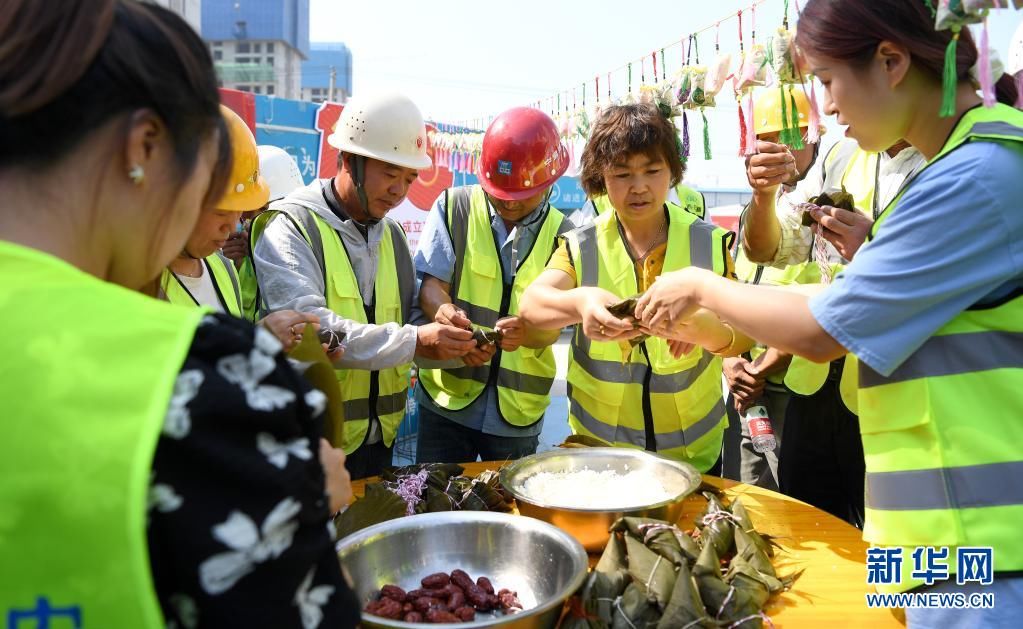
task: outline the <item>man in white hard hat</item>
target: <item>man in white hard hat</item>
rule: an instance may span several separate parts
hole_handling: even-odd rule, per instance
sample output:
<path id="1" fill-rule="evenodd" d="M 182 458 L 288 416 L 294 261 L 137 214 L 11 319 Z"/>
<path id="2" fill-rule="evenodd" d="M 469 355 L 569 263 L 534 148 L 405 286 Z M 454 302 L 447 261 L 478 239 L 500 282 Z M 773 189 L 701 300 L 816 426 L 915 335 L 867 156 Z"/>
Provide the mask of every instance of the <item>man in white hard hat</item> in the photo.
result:
<path id="1" fill-rule="evenodd" d="M 274 145 L 260 145 L 257 147 L 261 173 L 270 189 L 270 203 L 284 198 L 297 189 L 305 185 L 303 178 L 295 158 L 284 149 Z"/>
<path id="2" fill-rule="evenodd" d="M 401 95 L 386 94 L 349 100 L 328 142 L 339 150 L 337 176 L 313 182 L 276 202 L 252 224 L 253 254 L 262 298 L 268 310 L 291 309 L 318 315 L 322 327 L 343 336 L 344 356 L 334 364 L 346 412 L 343 434 L 333 436 L 334 444 L 344 448 L 352 479 L 375 475 L 391 463 L 393 443 L 406 406 L 409 369 L 415 357 L 443 360 L 460 357 L 476 347 L 469 331 L 438 323 L 416 326 L 410 321 L 416 290 L 415 273 L 405 234 L 397 223 L 385 216 L 404 199 L 419 170 L 431 166 L 422 114 L 413 102 Z"/>

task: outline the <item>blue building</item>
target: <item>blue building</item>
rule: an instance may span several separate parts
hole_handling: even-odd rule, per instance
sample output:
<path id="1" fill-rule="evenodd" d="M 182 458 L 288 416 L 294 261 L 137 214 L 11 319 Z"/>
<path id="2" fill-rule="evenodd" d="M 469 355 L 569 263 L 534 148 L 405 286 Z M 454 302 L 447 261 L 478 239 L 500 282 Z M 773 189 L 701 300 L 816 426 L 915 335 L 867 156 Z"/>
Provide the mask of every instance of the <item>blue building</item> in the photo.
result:
<path id="1" fill-rule="evenodd" d="M 344 103 L 352 94 L 352 55 L 350 50 L 344 43 L 332 43 L 312 42 L 306 59 L 302 65 L 302 99 L 317 102 L 329 100 Z M 331 73 L 334 77 L 334 95 L 329 94 Z"/>
<path id="2" fill-rule="evenodd" d="M 210 47 L 222 86 L 257 93 L 296 99 L 301 98 L 302 76 L 302 64 L 310 54 L 309 33 L 309 0 L 203 0 L 202 5 L 201 35 Z"/>

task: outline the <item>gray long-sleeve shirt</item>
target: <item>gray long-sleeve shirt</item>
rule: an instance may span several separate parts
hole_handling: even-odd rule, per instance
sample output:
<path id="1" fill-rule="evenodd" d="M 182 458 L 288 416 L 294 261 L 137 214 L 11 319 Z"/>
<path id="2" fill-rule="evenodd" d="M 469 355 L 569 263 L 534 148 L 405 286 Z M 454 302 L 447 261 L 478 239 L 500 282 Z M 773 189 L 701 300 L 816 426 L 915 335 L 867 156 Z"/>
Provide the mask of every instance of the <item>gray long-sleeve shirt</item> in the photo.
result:
<path id="1" fill-rule="evenodd" d="M 346 334 L 344 356 L 334 364 L 337 368 L 372 370 L 388 368 L 413 361 L 417 342 L 417 327 L 410 324 L 362 324 L 341 317 L 326 306 L 324 277 L 316 257 L 303 235 L 291 221 L 278 216 L 269 223 L 253 250 L 253 259 L 261 293 L 268 311 L 291 309 L 316 315 L 321 325 Z M 381 238 L 387 228 L 386 219 L 367 228 L 358 225 L 344 213 L 334 196 L 331 179 L 317 180 L 270 206 L 271 211 L 285 204 L 305 208 L 323 219 L 340 234 L 357 280 L 366 307 L 374 305 L 374 291 Z M 401 296 L 404 312 L 411 312 L 416 297 L 414 293 Z M 408 246 L 405 242 L 396 242 L 395 246 Z"/>

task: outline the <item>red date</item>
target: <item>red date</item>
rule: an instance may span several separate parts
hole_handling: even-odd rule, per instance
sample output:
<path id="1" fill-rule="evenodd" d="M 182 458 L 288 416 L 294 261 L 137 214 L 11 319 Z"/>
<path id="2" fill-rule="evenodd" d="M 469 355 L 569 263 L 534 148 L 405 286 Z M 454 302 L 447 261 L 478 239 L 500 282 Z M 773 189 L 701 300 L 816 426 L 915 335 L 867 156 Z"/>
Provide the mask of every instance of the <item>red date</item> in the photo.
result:
<path id="1" fill-rule="evenodd" d="M 403 619 L 406 622 L 415 623 L 419 623 L 423 622 L 424 618 L 423 614 L 419 612 L 415 611 L 411 611 L 406 613 Z"/>
<path id="2" fill-rule="evenodd" d="M 388 584 L 383 586 L 380 592 L 380 596 L 390 598 L 400 602 L 405 602 L 407 598 L 407 593 L 401 588 L 395 585 Z"/>
<path id="3" fill-rule="evenodd" d="M 434 597 L 448 599 L 449 601 L 452 596 L 459 595 L 464 599 L 465 594 L 463 590 L 453 583 L 450 583 L 441 590 L 432 591 L 429 595 Z"/>
<path id="4" fill-rule="evenodd" d="M 494 604 L 490 598 L 493 595 L 489 595 L 480 588 L 472 583 L 472 587 L 466 590 L 466 597 L 470 603 L 479 611 L 487 611 L 493 608 Z"/>
<path id="5" fill-rule="evenodd" d="M 447 602 L 447 607 L 452 610 L 455 610 L 462 607 L 466 604 L 466 598 L 464 594 L 459 591 L 451 594 Z"/>
<path id="6" fill-rule="evenodd" d="M 477 586 L 484 590 L 487 594 L 495 594 L 494 588 L 490 580 L 486 577 L 480 576 L 476 582 Z"/>
<path id="7" fill-rule="evenodd" d="M 454 583 L 461 588 L 467 593 L 471 589 L 469 588 L 477 587 L 470 577 L 466 572 L 456 568 L 450 575 L 450 581 Z"/>
<path id="8" fill-rule="evenodd" d="M 450 583 L 450 576 L 444 573 L 436 573 L 423 578 L 421 581 L 423 588 L 430 589 L 442 589 Z"/>
<path id="9" fill-rule="evenodd" d="M 436 608 L 445 608 L 444 603 L 438 599 L 430 597 L 422 597 L 414 600 L 413 603 L 414 609 L 421 612 L 426 612 L 431 609 Z"/>
<path id="10" fill-rule="evenodd" d="M 426 612 L 426 620 L 431 623 L 456 623 L 461 622 L 461 618 L 450 612 L 445 610 L 434 608 Z"/>
<path id="11" fill-rule="evenodd" d="M 365 611 L 370 614 L 397 620 L 403 617 L 402 604 L 390 598 L 381 598 L 380 600 L 369 603 L 366 607 Z"/>
<path id="12" fill-rule="evenodd" d="M 469 606 L 464 606 L 457 609 L 453 612 L 462 622 L 469 622 L 474 620 L 476 611 L 473 607 Z"/>

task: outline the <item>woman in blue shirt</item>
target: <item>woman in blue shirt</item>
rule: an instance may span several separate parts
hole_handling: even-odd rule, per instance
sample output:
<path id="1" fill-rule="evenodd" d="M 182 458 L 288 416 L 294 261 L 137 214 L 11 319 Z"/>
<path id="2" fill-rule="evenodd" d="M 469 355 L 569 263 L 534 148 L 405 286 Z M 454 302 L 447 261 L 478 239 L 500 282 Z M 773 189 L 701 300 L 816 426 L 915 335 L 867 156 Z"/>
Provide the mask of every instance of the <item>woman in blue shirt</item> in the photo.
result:
<path id="1" fill-rule="evenodd" d="M 1018 207 L 1023 190 L 1023 113 L 1003 104 L 985 109 L 968 75 L 979 55 L 966 28 L 957 37 L 953 115 L 942 117 L 944 57 L 953 33 L 934 29 L 933 18 L 924 1 L 811 0 L 801 16 L 797 42 L 811 71 L 826 87 L 825 108 L 865 150 L 882 150 L 904 137 L 928 159 L 928 166 L 910 181 L 874 225 L 871 239 L 831 287 L 813 296 L 727 282 L 694 268 L 662 276 L 640 302 L 637 313 L 647 326 L 666 334 L 693 310 L 703 306 L 767 345 L 823 363 L 853 352 L 860 361 L 859 405 L 867 470 L 865 538 L 874 544 L 901 548 L 904 576 L 878 588 L 897 591 L 924 585 L 934 591 L 996 592 L 995 609 L 908 609 L 909 626 L 1007 626 L 1023 608 L 1023 546 L 1013 528 L 1023 515 L 1023 295 L 1023 214 Z M 929 567 L 913 547 L 948 547 L 946 580 L 913 569 Z M 993 548 L 993 580 L 956 559 L 971 546 Z M 1008 76 L 997 84 L 999 102 L 1014 103 L 1017 91 Z M 827 207 L 814 216 L 831 228 Z"/>

